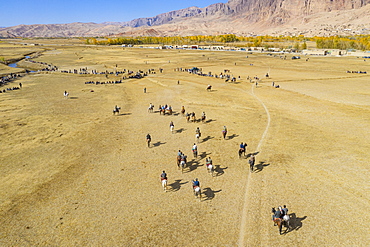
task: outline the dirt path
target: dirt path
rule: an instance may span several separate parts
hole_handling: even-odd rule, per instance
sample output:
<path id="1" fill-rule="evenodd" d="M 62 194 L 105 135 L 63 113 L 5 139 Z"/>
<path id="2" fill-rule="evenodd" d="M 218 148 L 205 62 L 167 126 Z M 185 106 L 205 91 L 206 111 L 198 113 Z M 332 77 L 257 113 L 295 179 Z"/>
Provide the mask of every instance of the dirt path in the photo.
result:
<path id="1" fill-rule="evenodd" d="M 248 173 L 248 177 L 245 186 L 244 204 L 242 212 L 239 235 L 238 246 L 245 246 L 245 240 L 247 232 L 246 230 L 247 218 L 247 210 L 249 205 L 247 204 L 251 202 L 251 198 L 249 190 L 250 190 L 251 173 Z M 264 109 L 266 113 L 267 119 L 266 127 L 261 138 L 258 143 L 256 150 L 255 148 L 255 153 L 260 153 L 261 151 L 261 147 L 269 129 L 271 120 L 270 114 L 265 104 L 255 95 L 254 90 L 254 85 L 251 85 L 251 90 L 253 97 L 260 102 Z"/>

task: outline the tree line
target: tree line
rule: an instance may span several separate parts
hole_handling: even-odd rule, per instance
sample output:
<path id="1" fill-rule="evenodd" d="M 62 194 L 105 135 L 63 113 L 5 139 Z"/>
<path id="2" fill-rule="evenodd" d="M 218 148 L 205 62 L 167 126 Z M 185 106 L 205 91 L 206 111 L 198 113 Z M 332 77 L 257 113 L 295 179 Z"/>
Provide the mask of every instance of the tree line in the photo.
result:
<path id="1" fill-rule="evenodd" d="M 146 44 L 161 45 L 175 45 L 179 46 L 184 45 L 223 45 L 225 44 L 242 47 L 252 47 L 279 48 L 283 49 L 290 48 L 296 50 L 302 50 L 307 49 L 307 42 L 309 41 L 315 44 L 317 49 L 341 49 L 345 50 L 349 49 L 364 50 L 370 50 L 370 35 L 364 35 L 345 37 L 346 36 L 317 37 L 304 37 L 303 35 L 295 36 L 272 36 L 268 35 L 260 36 L 250 36 L 246 37 L 242 36 L 237 36 L 233 34 L 227 34 L 223 35 L 214 35 L 177 36 L 163 37 L 154 37 L 150 36 L 146 37 L 135 37 L 99 38 L 89 38 L 85 39 L 85 44 L 100 45 L 142 45 Z"/>

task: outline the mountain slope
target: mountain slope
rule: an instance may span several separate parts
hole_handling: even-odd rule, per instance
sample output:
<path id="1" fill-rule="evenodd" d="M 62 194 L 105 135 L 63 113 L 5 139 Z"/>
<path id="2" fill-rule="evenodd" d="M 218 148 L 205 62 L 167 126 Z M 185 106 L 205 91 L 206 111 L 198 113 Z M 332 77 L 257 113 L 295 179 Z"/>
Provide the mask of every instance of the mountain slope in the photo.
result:
<path id="1" fill-rule="evenodd" d="M 105 36 L 115 34 L 136 36 L 141 35 L 150 35 L 154 33 L 162 36 L 175 35 L 210 35 L 232 33 L 241 35 L 254 34 L 295 34 L 318 35 L 344 34 L 350 29 L 357 33 L 370 33 L 370 16 L 369 12 L 370 0 L 231 0 L 226 3 L 216 3 L 204 8 L 193 7 L 165 13 L 152 17 L 135 19 L 129 22 L 115 23 L 80 23 L 37 25 L 22 25 L 6 28 L 0 28 L 0 37 L 38 37 Z"/>

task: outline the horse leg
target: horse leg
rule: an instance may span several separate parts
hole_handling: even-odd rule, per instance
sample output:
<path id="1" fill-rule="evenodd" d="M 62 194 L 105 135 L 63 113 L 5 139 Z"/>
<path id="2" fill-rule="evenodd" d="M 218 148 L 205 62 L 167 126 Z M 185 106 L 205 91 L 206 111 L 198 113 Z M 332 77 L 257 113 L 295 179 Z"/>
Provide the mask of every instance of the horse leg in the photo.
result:
<path id="1" fill-rule="evenodd" d="M 279 232 L 280 236 L 282 233 L 282 222 L 280 222 L 282 221 L 278 222 Z"/>

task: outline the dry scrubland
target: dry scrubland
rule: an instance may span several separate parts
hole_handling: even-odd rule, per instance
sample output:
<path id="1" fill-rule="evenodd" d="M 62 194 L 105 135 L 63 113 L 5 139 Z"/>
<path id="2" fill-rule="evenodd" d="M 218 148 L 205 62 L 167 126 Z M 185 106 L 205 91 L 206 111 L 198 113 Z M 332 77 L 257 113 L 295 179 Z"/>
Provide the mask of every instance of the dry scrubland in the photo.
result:
<path id="1" fill-rule="evenodd" d="M 0 95 L 0 175 L 0 245 L 6 246 L 249 246 L 367 246 L 369 242 L 369 218 L 370 83 L 368 74 L 346 74 L 346 70 L 369 70 L 369 61 L 353 57 L 311 57 L 309 61 L 282 59 L 261 54 L 248 54 L 235 52 L 180 51 L 49 45 L 45 44 L 41 49 L 50 48 L 35 60 L 53 64 L 62 69 L 86 67 L 100 71 L 117 69 L 146 70 L 153 67 L 157 73 L 140 80 L 131 79 L 117 85 L 84 85 L 87 80 L 107 81 L 104 75 L 80 75 L 56 73 L 33 73 L 14 82 L 23 84 L 23 89 Z M 149 104 L 171 104 L 177 114 L 182 106 L 199 117 L 202 111 L 207 113 L 208 123 L 189 123 L 180 115 L 164 116 L 146 111 Z M 287 204 L 294 222 L 292 231 L 280 237 L 271 220 L 270 208 Z M 173 70 L 178 67 L 189 68 L 195 66 L 217 73 L 229 68 L 232 74 L 243 78 L 236 83 L 226 83 L 220 79 L 201 77 Z M 256 157 L 257 171 L 250 175 L 246 159 L 239 159 L 237 155 L 238 145 L 243 141 L 248 143 L 247 153 L 259 152 Z M 190 165 L 183 174 L 177 168 L 175 160 L 178 148 L 188 155 Z M 197 126 L 202 130 L 202 141 L 198 145 L 200 158 L 193 160 L 191 150 Z M 203 196 L 201 202 L 193 196 L 190 181 L 195 178 L 201 181 Z M 205 156 L 211 156 L 217 168 L 215 178 L 206 173 Z M 158 179 L 163 169 L 169 175 L 169 192 L 163 192 Z M 249 75 L 263 78 L 257 87 L 245 79 Z M 146 148 L 145 137 L 148 132 L 152 135 L 152 148 Z M 111 116 L 114 105 L 122 107 L 122 115 Z M 228 128 L 228 138 L 223 140 L 220 133 L 225 124 Z M 174 121 L 176 133 L 170 134 L 168 123 Z M 28 53 L 19 48 L 13 57 Z M 63 99 L 64 90 L 70 91 L 70 99 Z M 212 93 L 205 90 L 208 84 L 214 85 Z M 280 89 L 272 88 L 272 81 L 280 85 Z M 10 72 L 3 65 L 0 73 Z M 1 54 L 10 49 L 0 47 Z M 271 79 L 263 77 L 268 71 Z M 163 68 L 164 72 L 158 74 L 158 68 Z M 117 78 L 110 75 L 108 80 Z"/>

